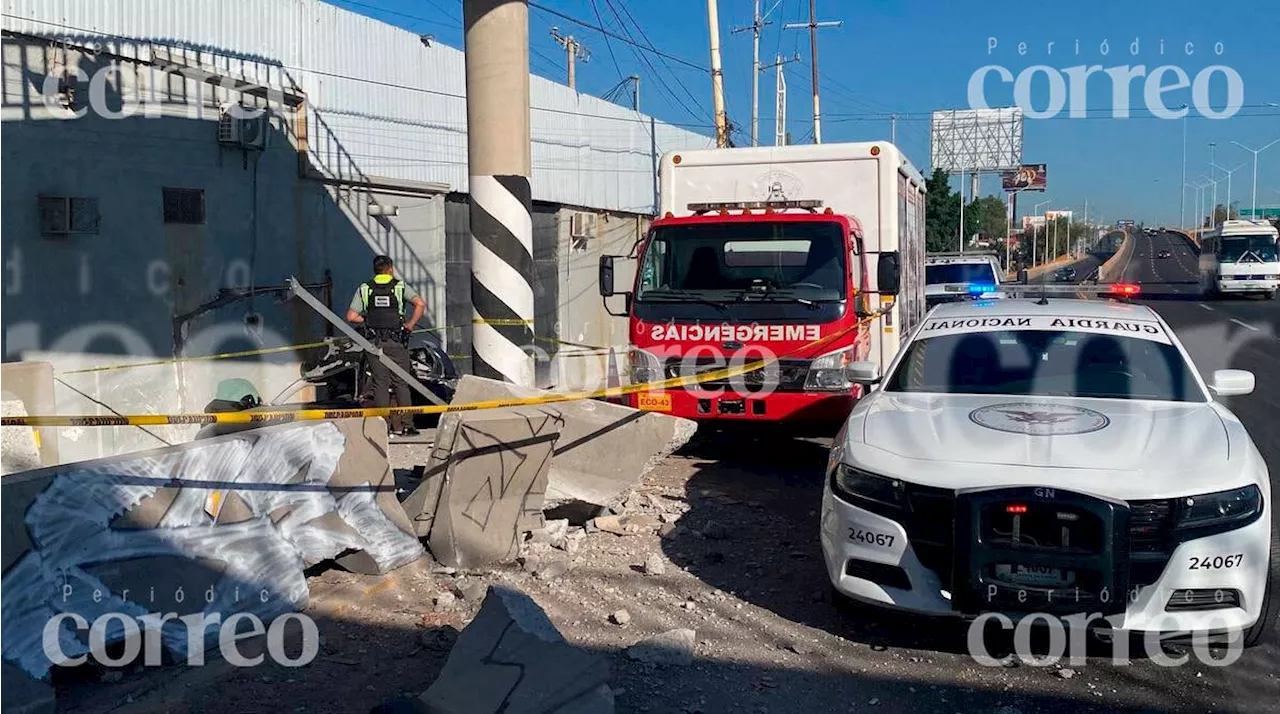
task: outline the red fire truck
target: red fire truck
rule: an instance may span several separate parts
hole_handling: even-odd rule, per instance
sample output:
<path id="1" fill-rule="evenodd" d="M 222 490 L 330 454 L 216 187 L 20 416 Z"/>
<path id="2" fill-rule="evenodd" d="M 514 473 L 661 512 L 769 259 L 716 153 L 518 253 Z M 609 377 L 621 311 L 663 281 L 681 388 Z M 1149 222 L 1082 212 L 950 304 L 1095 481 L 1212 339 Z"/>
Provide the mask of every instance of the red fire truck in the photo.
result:
<path id="1" fill-rule="evenodd" d="M 603 297 L 624 296 L 629 332 L 628 372 L 631 383 L 646 383 L 777 357 L 767 369 L 683 388 L 629 395 L 630 406 L 698 420 L 777 422 L 825 426 L 842 422 L 862 388 L 849 379 L 859 363 L 874 362 L 883 370 L 896 354 L 900 339 L 924 316 L 924 180 L 897 148 L 886 142 L 679 151 L 665 154 L 660 165 L 661 214 L 630 257 L 637 262 L 632 290 L 619 293 L 614 286 L 615 265 L 625 256 L 602 256 L 599 285 Z"/>

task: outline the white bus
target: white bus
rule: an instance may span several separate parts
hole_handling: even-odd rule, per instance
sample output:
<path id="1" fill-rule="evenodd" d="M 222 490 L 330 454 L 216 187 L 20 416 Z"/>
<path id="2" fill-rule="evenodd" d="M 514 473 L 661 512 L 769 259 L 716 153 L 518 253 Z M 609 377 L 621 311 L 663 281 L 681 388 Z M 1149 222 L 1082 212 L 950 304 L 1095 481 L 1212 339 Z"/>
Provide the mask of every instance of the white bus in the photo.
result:
<path id="1" fill-rule="evenodd" d="M 1207 295 L 1258 294 L 1273 300 L 1280 286 L 1280 257 L 1277 246 L 1278 230 L 1266 221 L 1228 220 L 1202 236 L 1199 262 L 1202 292 Z"/>

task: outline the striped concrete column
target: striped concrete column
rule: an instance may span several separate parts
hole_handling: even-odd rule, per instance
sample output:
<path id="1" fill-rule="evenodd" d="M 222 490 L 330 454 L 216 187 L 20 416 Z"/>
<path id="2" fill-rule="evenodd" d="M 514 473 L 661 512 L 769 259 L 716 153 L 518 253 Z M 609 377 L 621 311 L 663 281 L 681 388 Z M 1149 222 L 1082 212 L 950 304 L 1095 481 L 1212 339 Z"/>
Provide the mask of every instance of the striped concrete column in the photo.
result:
<path id="1" fill-rule="evenodd" d="M 534 315 L 531 198 L 529 180 L 523 176 L 470 176 L 470 222 L 472 237 L 472 260 L 471 295 L 473 308 L 472 371 L 475 375 L 531 387 L 534 383 L 534 367 L 532 357 L 522 349 L 534 343 L 533 320 Z"/>
<path id="2" fill-rule="evenodd" d="M 471 298 L 473 307 L 472 374 L 531 387 L 535 384 L 532 353 L 534 319 L 531 198 L 529 178 L 531 174 L 529 78 L 528 7 L 525 0 L 464 0 L 469 185 L 472 258 Z"/>

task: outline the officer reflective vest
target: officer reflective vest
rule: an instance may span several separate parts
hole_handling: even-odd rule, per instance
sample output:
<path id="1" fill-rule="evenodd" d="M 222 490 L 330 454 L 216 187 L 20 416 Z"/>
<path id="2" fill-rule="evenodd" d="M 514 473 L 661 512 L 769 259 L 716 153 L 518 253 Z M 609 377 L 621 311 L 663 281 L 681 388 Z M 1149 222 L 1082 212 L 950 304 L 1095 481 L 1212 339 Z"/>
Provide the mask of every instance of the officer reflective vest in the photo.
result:
<path id="1" fill-rule="evenodd" d="M 379 275 L 360 287 L 361 298 L 365 309 L 365 324 L 370 328 L 378 330 L 400 330 L 403 325 L 404 284 L 389 275 Z"/>

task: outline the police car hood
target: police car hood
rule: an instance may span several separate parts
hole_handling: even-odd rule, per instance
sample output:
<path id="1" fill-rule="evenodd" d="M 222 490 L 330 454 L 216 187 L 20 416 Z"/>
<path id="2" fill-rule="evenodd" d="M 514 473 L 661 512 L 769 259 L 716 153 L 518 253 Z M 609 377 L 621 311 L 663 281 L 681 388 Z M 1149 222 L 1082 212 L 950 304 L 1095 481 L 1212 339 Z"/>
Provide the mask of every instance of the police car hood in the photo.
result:
<path id="1" fill-rule="evenodd" d="M 879 392 L 856 411 L 848 436 L 863 443 L 850 446 L 871 458 L 897 456 L 889 470 L 910 469 L 902 464 L 915 463 L 939 486 L 956 488 L 998 484 L 948 483 L 950 476 L 992 474 L 996 480 L 1027 481 L 1028 474 L 1020 467 L 1034 468 L 1036 483 L 1069 487 L 1082 479 L 1098 479 L 1096 492 L 1109 492 L 1107 480 L 1129 477 L 1201 481 L 1211 491 L 1225 487 L 1230 446 L 1227 426 L 1211 404 L 1102 399 L 1045 398 L 998 395 L 934 395 Z M 914 481 L 910 472 L 893 474 Z M 964 465 L 992 467 L 973 469 Z"/>

